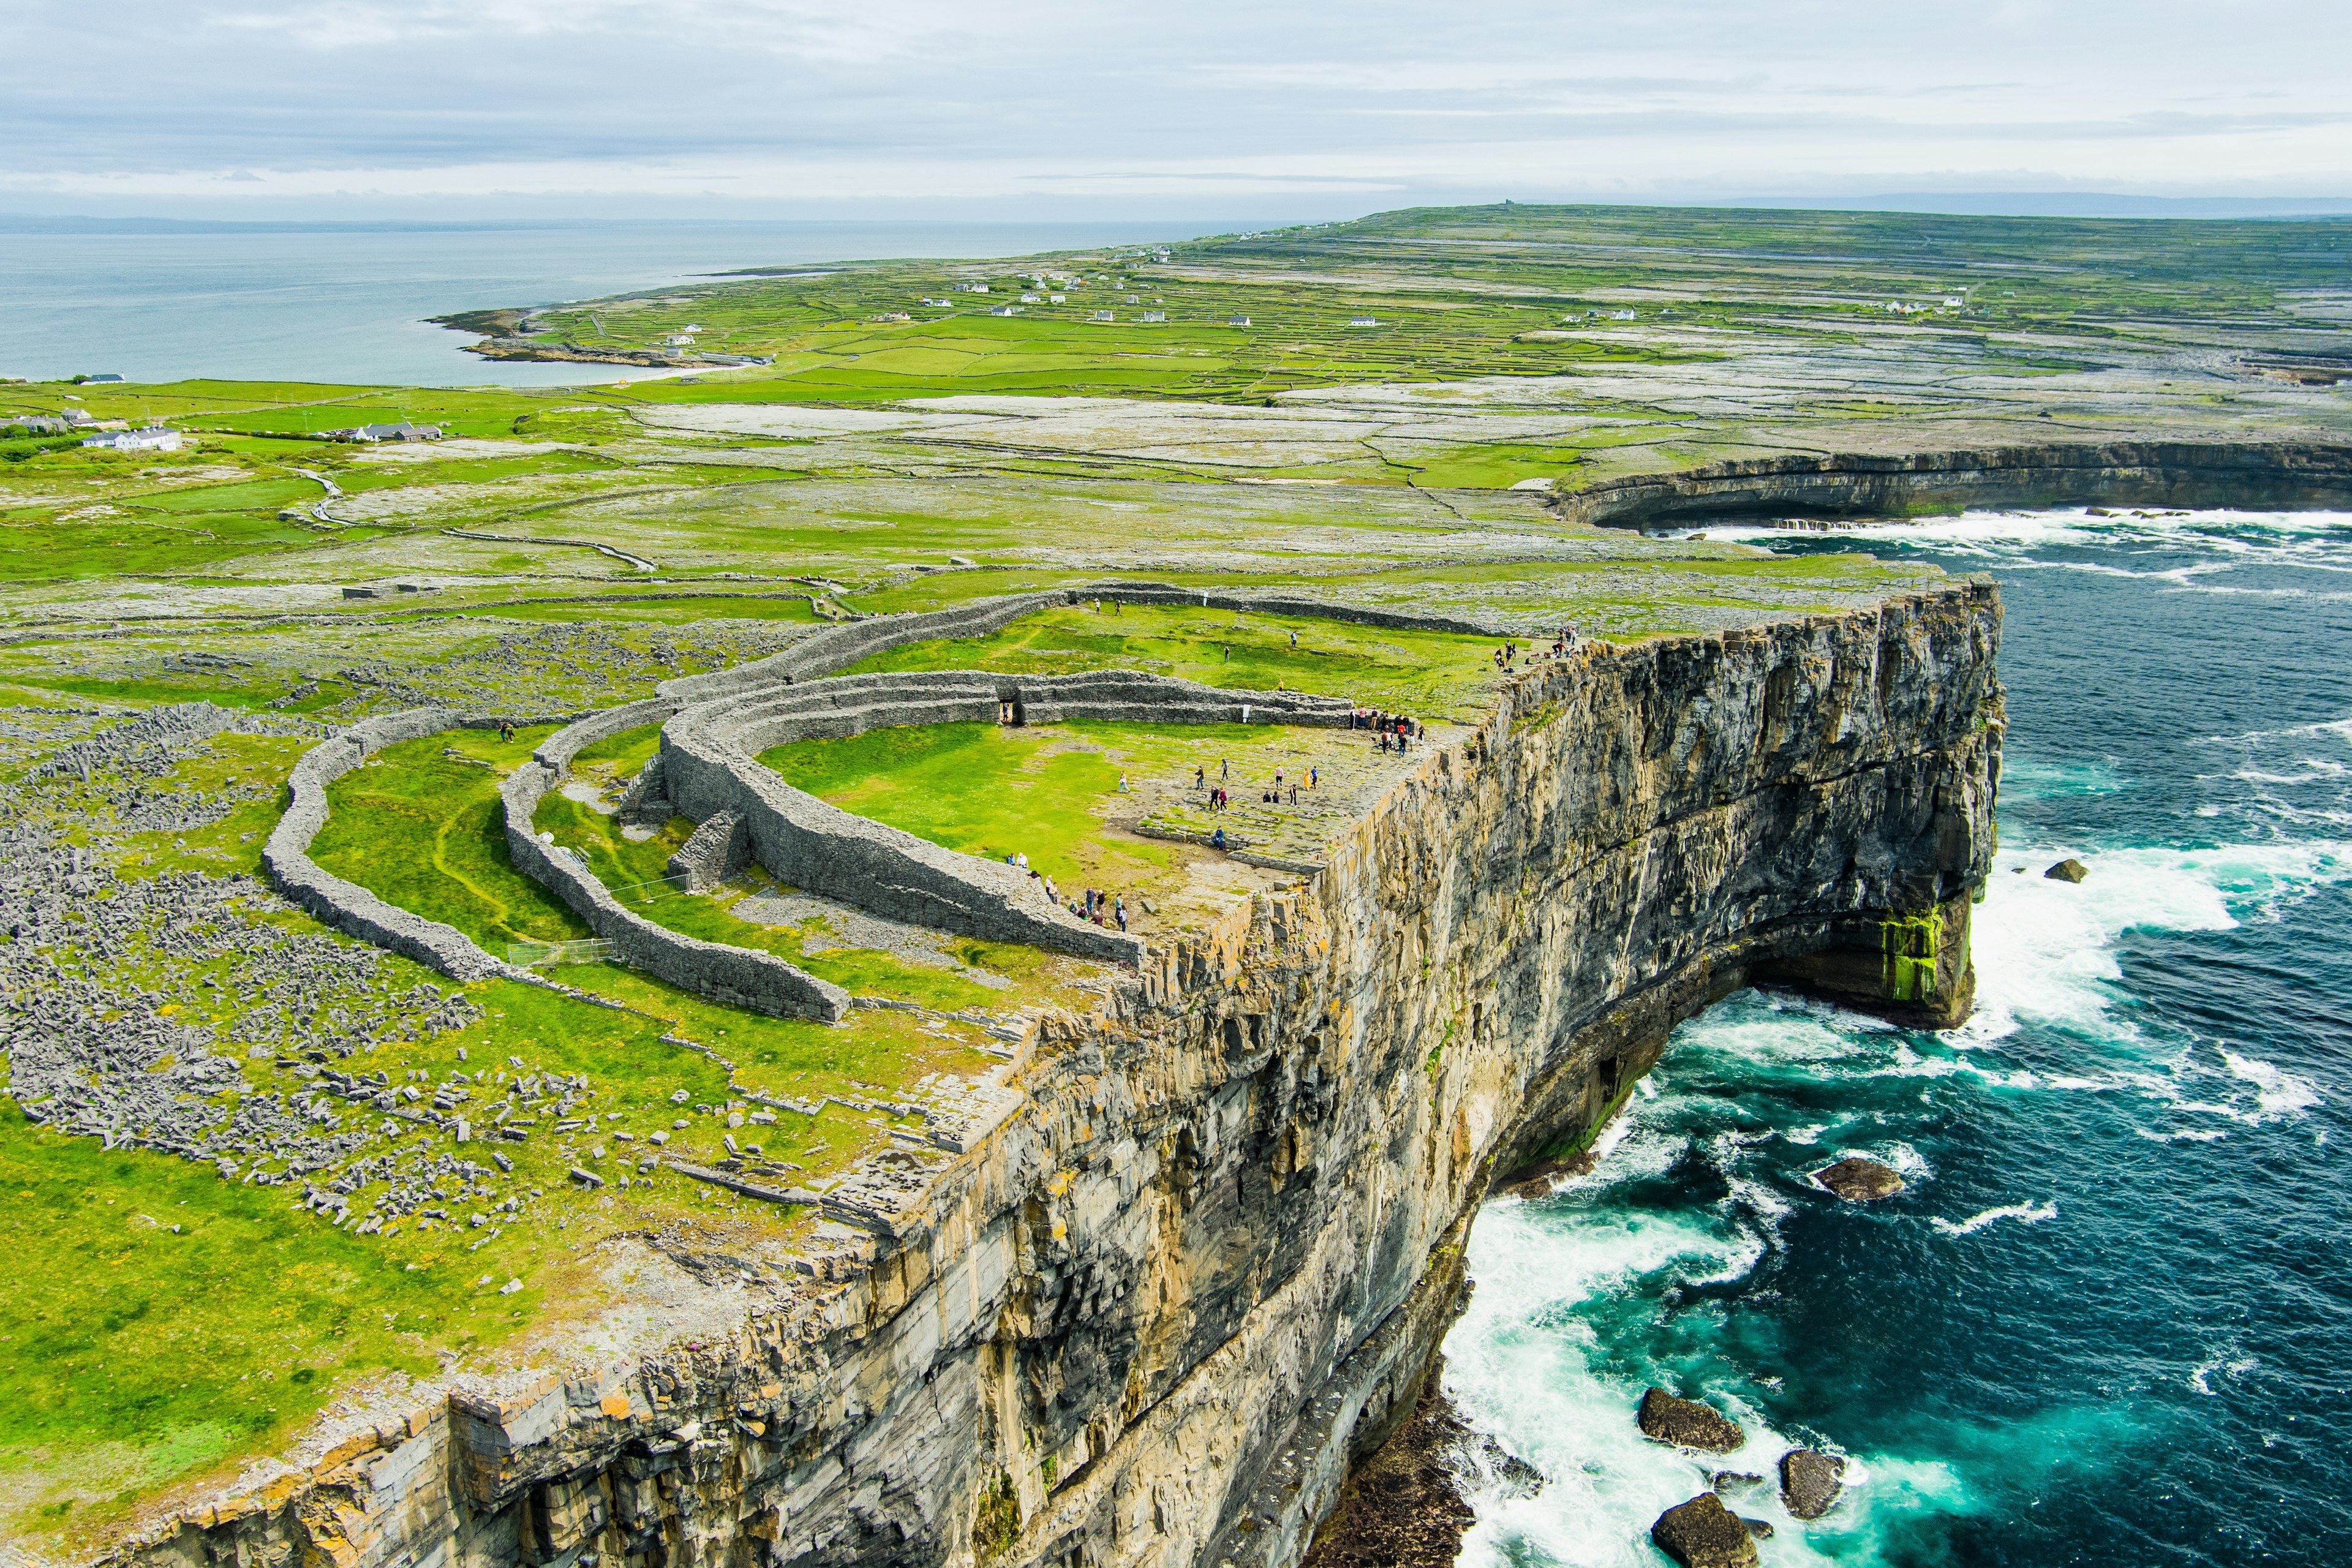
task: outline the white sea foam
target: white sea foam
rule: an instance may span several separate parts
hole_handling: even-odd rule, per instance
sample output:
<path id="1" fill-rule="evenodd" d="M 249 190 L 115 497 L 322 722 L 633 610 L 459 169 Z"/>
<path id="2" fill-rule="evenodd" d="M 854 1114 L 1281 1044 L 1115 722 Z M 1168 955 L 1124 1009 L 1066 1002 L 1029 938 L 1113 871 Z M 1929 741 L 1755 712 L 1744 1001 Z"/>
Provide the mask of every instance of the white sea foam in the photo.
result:
<path id="1" fill-rule="evenodd" d="M 1670 1284 L 1739 1279 L 1761 1248 L 1744 1226 L 1717 1226 L 1698 1216 L 1555 1211 L 1540 1205 L 1489 1206 L 1470 1236 L 1470 1266 L 1478 1286 L 1446 1346 L 1445 1387 L 1473 1426 L 1542 1472 L 1546 1485 L 1528 1497 L 1489 1480 L 1472 1485 L 1476 1517 L 1459 1560 L 1473 1568 L 1553 1564 L 1580 1568 L 1652 1568 L 1657 1560 L 1646 1531 L 1660 1512 L 1703 1491 L 1724 1459 L 1680 1451 L 1643 1438 L 1633 1417 L 1643 1388 L 1653 1382 L 1711 1401 L 1747 1430 L 1749 1442 L 1727 1468 L 1768 1469 L 1769 1457 L 1816 1436 L 1779 1431 L 1743 1394 L 1778 1382 L 1761 1374 L 1750 1380 L 1706 1361 L 1643 1361 L 1641 1345 L 1603 1344 L 1585 1311 L 1656 1297 Z M 1855 1540 L 1870 1538 L 1874 1510 L 1961 1505 L 1961 1488 L 1948 1467 L 1877 1455 L 1849 1457 L 1845 1495 L 1834 1518 L 1810 1523 L 1788 1516 L 1769 1481 L 1729 1500 L 1738 1511 L 1773 1523 L 1775 1563 L 1815 1566 L 1843 1560 Z"/>
<path id="2" fill-rule="evenodd" d="M 1969 1235 L 2006 1219 L 2015 1220 L 2021 1224 L 2031 1225 L 2057 1217 L 2057 1208 L 2054 1200 L 2046 1204 L 2025 1203 L 1989 1208 L 1957 1223 L 1936 1217 L 1930 1220 L 1931 1225 L 1945 1235 L 1956 1237 Z"/>
<path id="3" fill-rule="evenodd" d="M 2105 1035 L 2128 1031 L 2109 1017 L 2120 973 L 2114 947 L 2124 932 L 2134 928 L 2181 931 L 2230 930 L 2244 920 L 2271 920 L 2285 902 L 2352 876 L 2352 843 L 2324 840 L 2302 843 L 2270 842 L 2203 847 L 2147 847 L 2100 851 L 2070 846 L 2004 847 L 1971 933 L 1983 1010 L 1967 1031 L 1971 1040 L 1999 1038 L 2022 1016 Z M 2080 885 L 2047 879 L 2038 873 L 2069 853 L 2079 854 L 2092 868 L 2088 879 Z"/>
<path id="4" fill-rule="evenodd" d="M 2224 1049 L 2220 1054 L 2232 1075 L 2255 1087 L 2259 1119 L 2265 1120 L 2284 1117 L 2322 1102 L 2322 1097 L 2310 1079 L 2284 1070 L 2271 1064 Z"/>
<path id="5" fill-rule="evenodd" d="M 2198 1394 L 2210 1397 L 2216 1396 L 2216 1392 L 2210 1384 L 2210 1378 L 2216 1373 L 2224 1373 L 2233 1376 L 2241 1375 L 2259 1365 L 2258 1359 L 2249 1356 L 2230 1356 L 2225 1352 L 2214 1356 L 2200 1363 L 2189 1373 L 2186 1382 Z"/>

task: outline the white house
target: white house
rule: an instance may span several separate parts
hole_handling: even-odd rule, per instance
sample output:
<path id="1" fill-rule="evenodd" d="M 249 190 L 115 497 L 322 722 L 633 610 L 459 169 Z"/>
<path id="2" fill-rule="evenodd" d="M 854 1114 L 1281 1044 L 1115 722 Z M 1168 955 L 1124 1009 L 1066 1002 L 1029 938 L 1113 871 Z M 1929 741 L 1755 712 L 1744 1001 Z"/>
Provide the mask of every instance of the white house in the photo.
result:
<path id="1" fill-rule="evenodd" d="M 1236 314 L 1229 316 L 1226 325 L 1233 327 L 1247 327 L 1251 325 L 1251 318 L 1245 314 Z"/>
<path id="2" fill-rule="evenodd" d="M 1033 304 L 1040 302 L 1040 296 L 1034 292 L 1024 292 L 1019 297 L 1021 302 L 1026 304 Z"/>
<path id="3" fill-rule="evenodd" d="M 408 441 L 426 441 L 439 439 L 444 433 L 440 426 L 419 426 L 404 421 L 389 424 L 375 424 L 330 430 L 322 433 L 324 438 L 364 444 L 391 440 Z"/>
<path id="4" fill-rule="evenodd" d="M 1067 295 L 1061 292 L 1054 292 L 1047 296 L 1048 302 L 1056 305 L 1066 303 Z"/>
<path id="5" fill-rule="evenodd" d="M 1112 322 L 1116 318 L 1111 310 L 1098 310 L 1092 312 L 1089 319 L 1092 322 L 1104 323 Z"/>
<path id="6" fill-rule="evenodd" d="M 1018 308 L 1011 304 L 996 305 L 990 310 L 989 314 L 994 317 L 1011 317 L 1018 314 Z"/>
<path id="7" fill-rule="evenodd" d="M 1355 328 L 1367 328 L 1375 327 L 1380 324 L 1375 318 L 1370 315 L 1357 315 L 1350 318 L 1349 326 Z"/>
<path id="8" fill-rule="evenodd" d="M 122 431 L 84 438 L 80 445 L 87 448 L 95 447 L 126 451 L 178 451 L 183 446 L 183 435 L 176 430 L 163 427 L 152 427 L 144 429 Z"/>
<path id="9" fill-rule="evenodd" d="M 1164 323 L 1167 319 L 1165 310 L 1148 310 L 1143 313 L 1142 321 L 1147 324 Z"/>

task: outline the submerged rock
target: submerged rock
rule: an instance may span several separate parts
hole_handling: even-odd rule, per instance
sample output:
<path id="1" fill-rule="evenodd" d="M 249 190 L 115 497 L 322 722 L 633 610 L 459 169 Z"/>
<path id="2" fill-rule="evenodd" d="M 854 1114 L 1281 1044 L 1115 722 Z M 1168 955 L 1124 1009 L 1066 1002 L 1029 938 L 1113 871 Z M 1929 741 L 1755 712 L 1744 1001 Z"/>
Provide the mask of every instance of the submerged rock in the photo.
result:
<path id="1" fill-rule="evenodd" d="M 1833 1506 L 1842 1489 L 1846 1460 L 1841 1457 L 1808 1448 L 1788 1450 L 1780 1462 L 1780 1489 L 1783 1502 L 1793 1516 L 1808 1520 L 1821 1518 Z"/>
<path id="2" fill-rule="evenodd" d="M 1714 1473 L 1710 1479 L 1710 1486 L 1718 1495 L 1747 1491 L 1761 1485 L 1765 1478 L 1757 1474 L 1724 1470 Z"/>
<path id="3" fill-rule="evenodd" d="M 1731 1513 L 1713 1492 L 1706 1492 L 1664 1511 L 1653 1525 L 1650 1535 L 1658 1547 L 1685 1568 L 1750 1568 L 1759 1561 L 1753 1535 L 1745 1521 Z"/>
<path id="4" fill-rule="evenodd" d="M 1642 1432 L 1655 1440 L 1713 1452 L 1730 1452 L 1745 1443 L 1745 1432 L 1708 1405 L 1674 1395 L 1654 1386 L 1643 1394 L 1637 1418 Z"/>
<path id="5" fill-rule="evenodd" d="M 1844 1201 L 1866 1202 L 1886 1197 L 1904 1190 L 1905 1183 L 1895 1172 L 1880 1163 L 1856 1156 L 1850 1156 L 1811 1174 L 1816 1182 Z"/>
<path id="6" fill-rule="evenodd" d="M 1769 1521 L 1747 1516 L 1736 1516 L 1752 1536 L 1758 1539 L 1769 1539 L 1775 1532 L 1774 1527 Z"/>
<path id="7" fill-rule="evenodd" d="M 2045 870 L 2044 879 L 2061 880 L 2073 884 L 2080 884 L 2087 878 L 2088 868 L 2079 859 L 2069 858 L 2054 864 Z"/>

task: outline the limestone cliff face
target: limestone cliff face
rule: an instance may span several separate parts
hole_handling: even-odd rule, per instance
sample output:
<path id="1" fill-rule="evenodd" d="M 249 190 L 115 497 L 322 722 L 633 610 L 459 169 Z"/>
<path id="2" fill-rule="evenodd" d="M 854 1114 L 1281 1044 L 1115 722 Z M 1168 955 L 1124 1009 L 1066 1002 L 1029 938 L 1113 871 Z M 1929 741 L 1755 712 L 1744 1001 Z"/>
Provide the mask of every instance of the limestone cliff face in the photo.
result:
<path id="1" fill-rule="evenodd" d="M 560 1373 L 499 1393 L 461 1391 L 401 1426 L 356 1438 L 277 1494 L 190 1518 L 138 1550 L 153 1563 L 646 1564 L 1293 1564 L 1347 1468 L 1410 1396 L 1454 1307 L 1461 1236 L 1492 1178 L 1586 1131 L 1655 1058 L 1673 1022 L 1768 968 L 1935 1018 L 1965 1005 L 1967 902 L 1988 871 L 2000 754 L 1999 604 L 1990 586 L 1958 586 L 1865 613 L 1627 648 L 1593 647 L 1517 677 L 1475 738 L 1431 753 L 1337 845 L 1326 871 L 1234 911 L 1221 929 L 1151 954 L 1096 1016 L 1057 1020 L 1034 1041 L 1024 1075 L 1028 1104 L 966 1156 L 908 1157 L 904 1203 L 819 1260 L 803 1293 L 651 1363 Z"/>
<path id="2" fill-rule="evenodd" d="M 1575 521 L 1623 528 L 1682 526 L 1717 520 L 1761 517 L 1881 518 L 1911 514 L 2072 505 L 2311 509 L 2352 505 L 2352 447 L 2309 442 L 2111 441 L 2041 443 L 1974 450 L 1790 456 L 1724 461 L 1676 472 L 1623 477 L 1561 494 L 1554 504 Z"/>

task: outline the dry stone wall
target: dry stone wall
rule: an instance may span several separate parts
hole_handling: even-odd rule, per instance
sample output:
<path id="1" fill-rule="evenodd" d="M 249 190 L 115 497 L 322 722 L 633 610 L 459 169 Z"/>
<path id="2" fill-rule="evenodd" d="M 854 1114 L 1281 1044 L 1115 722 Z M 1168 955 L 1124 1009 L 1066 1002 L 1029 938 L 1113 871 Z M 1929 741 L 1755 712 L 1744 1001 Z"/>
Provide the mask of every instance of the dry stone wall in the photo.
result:
<path id="1" fill-rule="evenodd" d="M 833 1023 L 846 1015 L 850 1003 L 846 991 L 771 953 L 698 939 L 668 930 L 621 904 L 574 853 L 544 841 L 531 826 L 536 809 L 556 776 L 536 760 L 516 769 L 500 787 L 509 856 L 516 868 L 556 893 L 600 937 L 610 941 L 621 961 L 710 1000 L 767 1015 L 808 1016 Z"/>
<path id="2" fill-rule="evenodd" d="M 793 741 L 845 738 L 876 727 L 946 722 L 993 722 L 1011 713 L 1025 723 L 1082 720 L 1203 723 L 1260 722 L 1338 727 L 1347 723 L 1349 709 L 1338 700 L 1303 694 L 1234 691 L 1124 670 L 1045 678 L 966 671 L 868 674 L 734 693 L 683 710 L 663 728 L 662 786 L 675 811 L 700 821 L 723 813 L 743 826 L 751 857 L 777 879 L 893 918 L 996 941 L 1025 942 L 1124 963 L 1139 963 L 1145 951 L 1141 939 L 1082 921 L 1054 903 L 1039 879 L 1013 868 L 947 850 L 912 835 L 841 810 L 790 785 L 755 760 L 761 751 Z"/>
<path id="3" fill-rule="evenodd" d="M 461 980 L 478 979 L 509 968 L 454 927 L 421 917 L 388 902 L 364 888 L 327 872 L 310 858 L 309 847 L 330 816 L 326 787 L 385 746 L 464 727 L 492 728 L 500 721 L 439 708 L 422 708 L 363 721 L 305 752 L 289 773 L 288 806 L 266 842 L 262 856 L 264 871 L 275 889 L 323 923 Z"/>
<path id="4" fill-rule="evenodd" d="M 1989 869 L 2000 741 L 1997 598 L 1966 585 L 1858 614 L 1626 647 L 1591 645 L 1510 678 L 1473 737 L 1432 751 L 1336 845 L 1327 869 L 1150 952 L 1094 1012 L 1045 1018 L 1018 1069 L 1024 1103 L 962 1153 L 913 1151 L 863 1191 L 858 1222 L 814 1237 L 800 1286 L 744 1309 L 735 1327 L 625 1364 L 551 1360 L 545 1376 L 456 1388 L 407 1421 L 361 1431 L 272 1489 L 182 1517 L 137 1545 L 142 1568 L 381 1568 L 599 1564 L 599 1568 L 1292 1568 L 1349 1463 L 1405 1407 L 1457 1298 L 1461 1237 L 1494 1176 L 1590 1128 L 1688 1014 L 1774 963 L 1860 943 L 1896 917 L 1965 910 Z"/>

